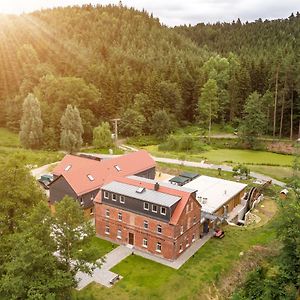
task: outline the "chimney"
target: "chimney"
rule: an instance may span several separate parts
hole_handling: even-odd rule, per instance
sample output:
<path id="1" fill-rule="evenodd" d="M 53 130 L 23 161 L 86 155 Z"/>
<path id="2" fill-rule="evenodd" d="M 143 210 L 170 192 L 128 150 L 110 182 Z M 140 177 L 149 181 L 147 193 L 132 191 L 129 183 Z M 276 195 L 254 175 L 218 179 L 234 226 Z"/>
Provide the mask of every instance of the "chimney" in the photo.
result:
<path id="1" fill-rule="evenodd" d="M 159 190 L 159 184 L 157 181 L 154 186 L 154 190 L 157 191 Z"/>

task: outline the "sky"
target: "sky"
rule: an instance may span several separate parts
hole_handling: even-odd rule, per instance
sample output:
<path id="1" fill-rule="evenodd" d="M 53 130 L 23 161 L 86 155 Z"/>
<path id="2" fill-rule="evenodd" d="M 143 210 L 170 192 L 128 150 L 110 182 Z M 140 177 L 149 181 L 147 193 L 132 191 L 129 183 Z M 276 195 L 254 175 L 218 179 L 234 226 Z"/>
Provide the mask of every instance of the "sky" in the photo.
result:
<path id="1" fill-rule="evenodd" d="M 189 24 L 193 25 L 201 22 L 208 23 L 222 22 L 235 20 L 239 17 L 242 22 L 249 21 L 253 21 L 259 18 L 266 19 L 286 18 L 293 12 L 300 11 L 300 0 L 122 0 L 123 5 L 141 10 L 143 8 L 149 12 L 152 12 L 155 17 L 158 17 L 163 24 L 170 26 Z M 47 8 L 72 5 L 93 4 L 118 4 L 119 0 L 56 0 L 0 0 L 0 13 L 17 14 Z"/>

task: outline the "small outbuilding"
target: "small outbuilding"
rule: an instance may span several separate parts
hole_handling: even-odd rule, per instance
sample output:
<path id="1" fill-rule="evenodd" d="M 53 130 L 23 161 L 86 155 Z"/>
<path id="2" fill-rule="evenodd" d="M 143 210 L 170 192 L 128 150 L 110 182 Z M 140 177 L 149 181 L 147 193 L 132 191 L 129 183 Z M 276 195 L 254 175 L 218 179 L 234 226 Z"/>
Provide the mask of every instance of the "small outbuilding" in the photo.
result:
<path id="1" fill-rule="evenodd" d="M 287 196 L 289 192 L 287 189 L 283 189 L 280 193 L 279 195 L 281 199 L 286 199 Z"/>
<path id="2" fill-rule="evenodd" d="M 180 176 L 177 176 L 172 178 L 169 181 L 171 184 L 179 186 L 182 186 L 190 181 L 188 178 Z"/>

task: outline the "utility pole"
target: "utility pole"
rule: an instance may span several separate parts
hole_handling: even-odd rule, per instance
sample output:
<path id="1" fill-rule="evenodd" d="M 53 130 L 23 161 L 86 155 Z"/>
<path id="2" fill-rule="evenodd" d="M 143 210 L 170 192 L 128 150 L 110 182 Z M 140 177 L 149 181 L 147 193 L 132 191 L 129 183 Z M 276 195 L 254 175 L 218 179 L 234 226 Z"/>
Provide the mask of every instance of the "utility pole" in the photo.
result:
<path id="1" fill-rule="evenodd" d="M 115 118 L 117 119 L 111 119 L 111 120 L 114 124 L 114 132 L 115 144 L 117 148 L 118 133 L 118 121 L 122 120 L 119 118 Z"/>

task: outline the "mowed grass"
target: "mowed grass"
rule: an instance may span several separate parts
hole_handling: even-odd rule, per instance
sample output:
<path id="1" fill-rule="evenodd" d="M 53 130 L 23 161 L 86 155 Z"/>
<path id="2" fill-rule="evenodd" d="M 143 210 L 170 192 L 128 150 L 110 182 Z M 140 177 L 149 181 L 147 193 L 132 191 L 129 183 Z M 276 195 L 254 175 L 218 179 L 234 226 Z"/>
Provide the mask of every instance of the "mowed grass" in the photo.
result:
<path id="1" fill-rule="evenodd" d="M 262 151 L 243 150 L 233 149 L 219 149 L 207 151 L 202 153 L 203 157 L 212 162 L 222 163 L 226 162 L 233 163 L 251 164 L 266 165 L 291 166 L 293 162 L 294 156 L 290 155 L 279 154 L 270 152 Z"/>
<path id="2" fill-rule="evenodd" d="M 178 270 L 175 270 L 135 255 L 131 255 L 111 270 L 125 277 L 112 288 L 106 288 L 100 285 L 94 283 L 78 293 L 84 299 L 90 297 L 94 297 L 93 299 L 164 299 L 202 299 L 203 295 L 203 289 L 207 290 L 207 285 L 216 284 L 221 277 L 227 274 L 240 259 L 240 252 L 245 252 L 255 245 L 265 245 L 273 241 L 276 236 L 272 221 L 261 227 L 247 227 L 249 228 L 225 226 L 226 237 L 221 240 L 212 239 L 205 244 L 193 257 Z"/>
<path id="3" fill-rule="evenodd" d="M 145 149 L 155 156 L 160 156 L 165 157 L 185 160 L 190 161 L 197 161 L 206 160 L 207 162 L 220 164 L 224 163 L 235 164 L 241 163 L 242 164 L 264 165 L 277 166 L 291 166 L 294 159 L 294 155 L 288 155 L 280 154 L 264 151 L 243 150 L 237 149 L 220 149 L 210 150 L 202 152 L 196 153 L 183 152 L 163 151 L 159 151 L 157 145 L 152 145 L 143 147 Z"/>
<path id="4" fill-rule="evenodd" d="M 88 253 L 88 259 L 89 261 L 93 261 L 99 259 L 104 256 L 115 248 L 117 245 L 105 240 L 99 238 L 95 236 L 86 244 L 82 247 L 82 252 L 87 251 Z"/>

